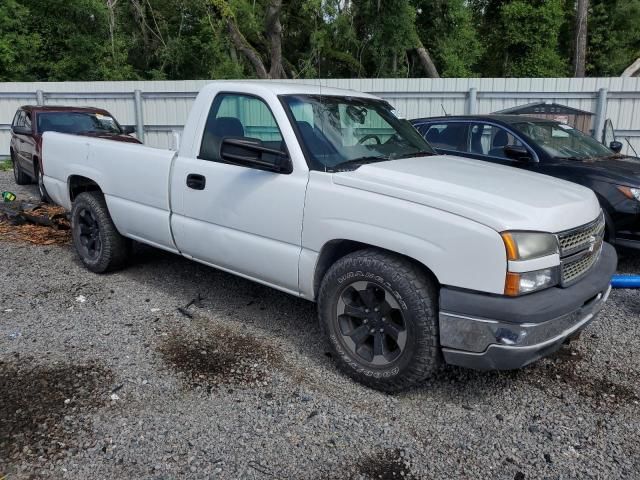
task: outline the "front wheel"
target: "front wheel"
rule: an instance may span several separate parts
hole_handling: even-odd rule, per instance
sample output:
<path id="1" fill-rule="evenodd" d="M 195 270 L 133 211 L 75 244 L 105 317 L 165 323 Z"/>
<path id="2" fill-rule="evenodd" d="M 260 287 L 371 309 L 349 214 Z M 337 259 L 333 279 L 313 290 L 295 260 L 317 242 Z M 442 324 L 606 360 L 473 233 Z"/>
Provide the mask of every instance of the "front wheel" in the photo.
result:
<path id="1" fill-rule="evenodd" d="M 124 237 L 118 232 L 111 218 L 103 195 L 99 192 L 85 192 L 78 195 L 74 201 L 71 216 L 72 237 L 74 246 L 83 264 L 90 270 L 97 273 L 101 273 L 118 269 L 124 266 L 131 250 L 131 240 Z"/>
<path id="2" fill-rule="evenodd" d="M 438 332 L 437 305 L 437 294 L 435 284 L 417 265 L 405 258 L 376 250 L 361 250 L 345 256 L 332 266 L 323 279 L 318 298 L 318 306 L 321 325 L 328 335 L 331 347 L 341 370 L 359 382 L 376 389 L 391 392 L 402 390 L 418 384 L 433 374 L 441 363 Z"/>

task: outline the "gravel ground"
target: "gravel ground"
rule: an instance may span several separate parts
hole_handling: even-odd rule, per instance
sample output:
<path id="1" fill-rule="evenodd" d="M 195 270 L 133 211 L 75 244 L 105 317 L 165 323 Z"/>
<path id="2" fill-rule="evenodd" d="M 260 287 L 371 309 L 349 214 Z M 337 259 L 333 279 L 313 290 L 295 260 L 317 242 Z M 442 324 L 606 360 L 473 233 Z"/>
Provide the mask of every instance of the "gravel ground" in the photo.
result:
<path id="1" fill-rule="evenodd" d="M 253 479 L 436 478 L 499 478 L 520 480 L 538 478 L 640 478 L 640 291 L 615 291 L 601 315 L 576 342 L 555 355 L 521 371 L 481 373 L 450 367 L 420 388 L 391 396 L 364 388 L 339 374 L 328 356 L 312 304 L 166 253 L 140 246 L 129 269 L 100 277 L 83 269 L 70 247 L 36 246 L 0 240 L 0 478 L 140 479 L 197 478 Z M 9 189 L 23 196 L 35 193 L 35 188 L 15 187 L 10 172 L 0 173 L 0 191 Z M 621 259 L 620 271 L 640 271 L 640 254 Z"/>

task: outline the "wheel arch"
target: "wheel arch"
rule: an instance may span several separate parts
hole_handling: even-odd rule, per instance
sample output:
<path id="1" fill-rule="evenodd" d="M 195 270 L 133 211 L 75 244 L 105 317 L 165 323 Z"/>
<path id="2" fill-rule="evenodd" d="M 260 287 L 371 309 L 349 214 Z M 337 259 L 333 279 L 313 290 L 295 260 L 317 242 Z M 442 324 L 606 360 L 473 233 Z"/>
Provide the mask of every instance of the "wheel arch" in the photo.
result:
<path id="1" fill-rule="evenodd" d="M 79 175 L 73 175 L 68 178 L 68 188 L 69 198 L 72 203 L 77 196 L 78 195 L 83 192 L 96 191 L 102 193 L 102 189 L 100 187 L 97 182 L 90 178 Z"/>
<path id="2" fill-rule="evenodd" d="M 416 264 L 435 285 L 439 289 L 440 283 L 436 275 L 428 266 L 416 259 L 408 255 L 372 244 L 346 239 L 334 239 L 325 243 L 319 253 L 314 271 L 313 291 L 314 299 L 316 301 L 320 289 L 320 285 L 329 268 L 336 262 L 345 256 L 356 251 L 366 249 L 373 249 L 402 257 Z"/>

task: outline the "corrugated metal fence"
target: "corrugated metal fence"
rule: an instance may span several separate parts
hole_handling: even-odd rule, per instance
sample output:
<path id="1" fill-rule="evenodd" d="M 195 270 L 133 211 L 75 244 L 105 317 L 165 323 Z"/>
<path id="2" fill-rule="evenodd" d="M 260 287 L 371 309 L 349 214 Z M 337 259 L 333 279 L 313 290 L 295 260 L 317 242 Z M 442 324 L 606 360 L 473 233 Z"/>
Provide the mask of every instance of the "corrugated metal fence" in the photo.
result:
<path id="1" fill-rule="evenodd" d="M 594 130 L 601 132 L 605 119 L 611 119 L 619 137 L 626 137 L 640 153 L 640 78 L 636 78 L 480 79 L 344 79 L 300 80 L 296 82 L 357 90 L 372 93 L 387 99 L 402 114 L 408 118 L 435 116 L 444 114 L 487 113 L 539 101 L 555 102 L 594 113 Z M 210 81 L 194 81 L 17 83 L 0 83 L 0 156 L 9 155 L 10 126 L 16 109 L 21 105 L 28 104 L 94 106 L 108 109 L 123 125 L 137 125 L 147 145 L 166 148 L 173 145 L 173 132 L 182 130 L 192 102 L 200 89 Z M 625 151 L 632 152 L 624 140 Z"/>

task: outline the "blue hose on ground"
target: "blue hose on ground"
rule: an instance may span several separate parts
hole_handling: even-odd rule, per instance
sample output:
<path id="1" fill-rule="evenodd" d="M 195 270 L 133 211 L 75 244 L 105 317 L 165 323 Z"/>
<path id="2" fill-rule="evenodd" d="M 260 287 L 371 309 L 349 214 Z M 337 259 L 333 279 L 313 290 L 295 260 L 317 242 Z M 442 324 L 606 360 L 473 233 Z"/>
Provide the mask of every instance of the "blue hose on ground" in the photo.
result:
<path id="1" fill-rule="evenodd" d="M 640 288 L 640 275 L 613 275 L 611 282 L 612 288 Z"/>

